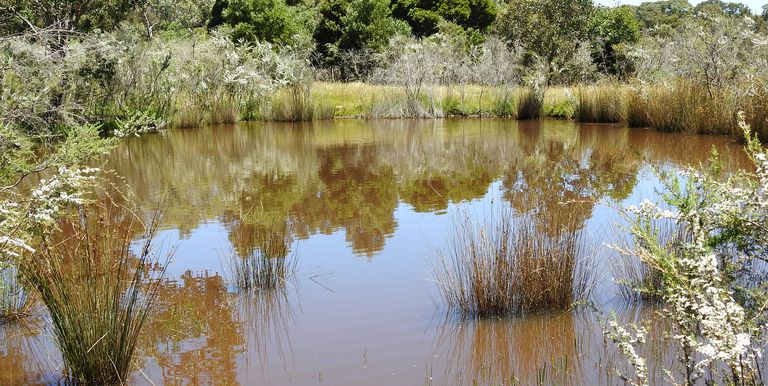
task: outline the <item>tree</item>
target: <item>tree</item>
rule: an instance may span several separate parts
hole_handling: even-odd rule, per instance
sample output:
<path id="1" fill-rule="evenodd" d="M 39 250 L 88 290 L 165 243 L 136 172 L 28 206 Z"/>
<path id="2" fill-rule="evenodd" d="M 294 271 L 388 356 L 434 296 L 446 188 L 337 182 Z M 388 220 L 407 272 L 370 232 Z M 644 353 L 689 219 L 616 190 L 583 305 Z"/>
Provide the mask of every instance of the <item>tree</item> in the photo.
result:
<path id="1" fill-rule="evenodd" d="M 392 18 L 389 6 L 389 0 L 327 0 L 322 3 L 319 11 L 320 19 L 314 33 L 314 38 L 317 44 L 316 52 L 320 55 L 322 64 L 327 65 L 338 65 L 351 55 L 366 57 L 369 68 L 371 52 L 380 52 L 386 48 L 391 38 L 398 33 L 406 35 L 410 33 L 409 27 L 404 21 Z M 349 74 L 342 74 L 347 79 Z"/>
<path id="2" fill-rule="evenodd" d="M 609 8 L 602 7 L 597 9 L 591 22 L 590 29 L 590 36 L 593 43 L 593 59 L 600 69 L 607 74 L 616 75 L 623 71 L 619 62 L 623 62 L 622 58 L 616 57 L 621 55 L 616 52 L 619 45 L 628 45 L 636 43 L 640 38 L 640 24 L 633 12 L 629 7 L 625 6 Z"/>
<path id="3" fill-rule="evenodd" d="M 144 26 L 148 38 L 151 39 L 156 26 L 164 29 L 179 28 L 195 28 L 204 26 L 208 20 L 214 0 L 141 0 L 137 8 L 138 18 Z"/>
<path id="4" fill-rule="evenodd" d="M 588 37 L 589 27 L 594 8 L 591 0 L 511 0 L 506 7 L 501 10 L 497 16 L 496 25 L 497 32 L 510 43 L 522 47 L 528 57 L 529 66 L 535 59 L 545 64 L 549 69 L 546 74 L 548 84 L 555 74 L 563 69 L 571 59 L 575 57 L 581 45 Z"/>
<path id="5" fill-rule="evenodd" d="M 95 29 L 111 30 L 121 21 L 136 7 L 139 0 L 7 0 L 0 7 L 0 33 L 7 35 L 48 28 L 63 31 L 89 32 Z"/>
<path id="6" fill-rule="evenodd" d="M 395 0 L 392 5 L 392 13 L 394 17 L 404 20 L 409 24 L 414 34 L 419 37 L 428 36 L 438 32 L 438 27 L 441 21 L 448 21 L 459 25 L 464 28 L 485 31 L 493 22 L 497 14 L 496 3 L 492 0 Z"/>
<path id="7" fill-rule="evenodd" d="M 233 27 L 232 38 L 238 41 L 264 41 L 272 43 L 288 44 L 294 41 L 297 36 L 305 32 L 303 28 L 301 17 L 297 9 L 286 4 L 285 0 L 218 0 L 213 4 L 211 19 L 208 27 L 215 27 L 222 24 L 227 24 Z"/>
<path id="8" fill-rule="evenodd" d="M 643 3 L 637 7 L 636 14 L 637 19 L 642 23 L 645 29 L 660 29 L 666 32 L 679 26 L 684 19 L 694 14 L 694 9 L 687 0 L 665 0 L 663 1 L 647 2 Z"/>
<path id="9" fill-rule="evenodd" d="M 698 4 L 694 9 L 695 13 L 703 13 L 712 16 L 724 16 L 739 17 L 750 16 L 752 15 L 750 7 L 742 3 L 730 2 L 724 2 L 720 0 L 707 0 Z"/>

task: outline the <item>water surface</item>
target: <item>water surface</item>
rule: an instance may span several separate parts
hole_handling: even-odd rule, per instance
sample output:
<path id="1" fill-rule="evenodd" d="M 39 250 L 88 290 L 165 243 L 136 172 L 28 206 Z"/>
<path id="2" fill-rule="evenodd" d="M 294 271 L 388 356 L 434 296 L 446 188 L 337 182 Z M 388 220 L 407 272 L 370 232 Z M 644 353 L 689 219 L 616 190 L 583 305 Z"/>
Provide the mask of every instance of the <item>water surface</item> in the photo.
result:
<path id="1" fill-rule="evenodd" d="M 596 255 L 594 269 L 598 284 L 593 299 L 602 309 L 616 309 L 624 321 L 651 318 L 652 309 L 624 303 L 618 299 L 603 244 L 618 237 L 611 229 L 621 219 L 614 206 L 656 198 L 659 183 L 651 167 L 673 169 L 705 162 L 716 145 L 727 168 L 745 168 L 750 164 L 738 145 L 729 138 L 658 133 L 647 130 L 556 121 L 522 122 L 507 120 L 407 120 L 385 121 L 341 120 L 308 124 L 250 124 L 170 131 L 123 141 L 104 162 L 120 181 L 128 185 L 146 211 L 163 206 L 162 240 L 178 248 L 161 289 L 159 313 L 149 321 L 138 352 L 143 369 L 132 374 L 130 384 L 396 385 L 445 384 L 530 384 L 542 379 L 545 384 L 620 384 L 620 380 L 604 369 L 622 365 L 621 359 L 604 343 L 595 314 L 585 309 L 561 314 L 468 322 L 447 314 L 439 298 L 432 271 L 440 251 L 448 247 L 455 218 L 468 215 L 478 220 L 492 218 L 501 207 L 532 216 L 544 224 L 569 216 L 572 226 L 583 231 Z M 34 320 L 0 327 L 0 384 L 52 383 L 59 379 L 61 361 L 49 336 Z M 222 267 L 222 254 L 250 255 L 275 239 L 292 240 L 286 255 L 299 261 L 297 275 L 284 292 L 246 296 L 235 292 Z M 670 355 L 658 354 L 650 367 L 663 365 Z"/>

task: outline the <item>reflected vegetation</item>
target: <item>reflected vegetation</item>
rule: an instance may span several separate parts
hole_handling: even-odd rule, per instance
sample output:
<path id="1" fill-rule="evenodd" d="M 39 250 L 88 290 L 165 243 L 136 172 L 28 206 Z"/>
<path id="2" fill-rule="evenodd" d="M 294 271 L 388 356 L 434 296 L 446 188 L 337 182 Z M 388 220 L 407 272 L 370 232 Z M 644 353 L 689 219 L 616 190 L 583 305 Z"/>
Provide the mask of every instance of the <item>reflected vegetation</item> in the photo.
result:
<path id="1" fill-rule="evenodd" d="M 451 120 L 443 121 L 396 120 L 367 122 L 339 120 L 308 125 L 258 124 L 172 131 L 126 142 L 113 152 L 108 163 L 135 191 L 141 202 L 166 193 L 173 204 L 165 215 L 166 226 L 175 228 L 187 235 L 198 224 L 220 218 L 236 236 L 230 238 L 245 241 L 244 233 L 276 233 L 269 224 L 293 223 L 296 238 L 343 231 L 353 252 L 371 257 L 385 247 L 386 239 L 394 234 L 398 226 L 394 213 L 400 201 L 419 212 L 443 212 L 450 204 L 482 198 L 495 180 L 502 180 L 505 198 L 517 211 L 545 217 L 566 210 L 579 228 L 590 218 L 596 201 L 606 198 L 622 200 L 632 192 L 645 159 L 664 165 L 696 164 L 706 160 L 713 145 L 723 148 L 731 145 L 728 138 L 678 135 L 618 128 L 608 125 L 585 125 L 562 121 Z M 725 165 L 746 165 L 746 157 L 739 151 L 721 152 Z M 255 246 L 237 245 L 241 253 Z"/>
<path id="2" fill-rule="evenodd" d="M 0 329 L 0 384 L 5 385 L 17 384 L 21 385 L 38 384 L 57 381 L 57 377 L 51 375 L 56 367 L 61 366 L 61 361 L 57 354 L 53 353 L 51 347 L 46 347 L 44 342 L 40 337 L 42 325 L 40 318 L 33 317 L 2 325 Z"/>
<path id="3" fill-rule="evenodd" d="M 149 321 L 143 341 L 142 354 L 154 359 L 161 372 L 159 379 L 168 384 L 188 383 L 197 384 L 205 384 L 216 380 L 222 384 L 234 384 L 237 380 L 236 371 L 237 357 L 245 351 L 245 338 L 243 325 L 237 321 L 233 306 L 233 294 L 227 291 L 224 279 L 219 275 L 197 275 L 187 272 L 177 281 L 168 281 L 159 286 L 159 313 Z"/>
<path id="4" fill-rule="evenodd" d="M 540 380 L 545 384 L 573 384 L 582 380 L 578 363 L 582 350 L 589 335 L 582 336 L 583 327 L 577 325 L 585 322 L 569 311 L 563 314 L 533 316 L 519 319 L 487 319 L 458 324 L 447 322 L 439 329 L 436 351 L 436 355 L 445 356 L 447 365 L 442 374 L 434 374 L 440 378 L 435 384 L 536 384 Z"/>

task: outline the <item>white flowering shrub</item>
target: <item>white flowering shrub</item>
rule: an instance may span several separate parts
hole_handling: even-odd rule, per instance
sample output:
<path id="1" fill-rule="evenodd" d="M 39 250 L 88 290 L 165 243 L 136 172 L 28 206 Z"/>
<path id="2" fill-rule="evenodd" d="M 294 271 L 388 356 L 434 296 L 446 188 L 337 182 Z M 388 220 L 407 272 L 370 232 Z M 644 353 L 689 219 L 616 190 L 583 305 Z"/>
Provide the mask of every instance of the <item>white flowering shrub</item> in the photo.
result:
<path id="1" fill-rule="evenodd" d="M 678 176 L 660 173 L 665 186 L 663 198 L 666 209 L 648 201 L 626 209 L 632 221 L 631 232 L 634 238 L 633 248 L 623 252 L 637 257 L 663 277 L 663 315 L 673 322 L 672 337 L 682 349 L 679 358 L 686 372 L 682 376 L 686 384 L 693 384 L 702 378 L 709 384 L 758 384 L 755 360 L 760 348 L 766 308 L 766 286 L 760 279 L 759 263 L 765 261 L 768 242 L 768 200 L 765 195 L 768 188 L 768 157 L 760 144 L 742 118 L 741 127 L 747 139 L 746 149 L 755 166 L 755 173 L 742 172 L 729 175 L 723 174 L 715 152 L 706 170 L 688 169 Z M 638 384 L 644 384 L 639 374 L 646 369 L 633 357 L 637 354 L 628 348 L 635 339 L 612 324 L 607 333 L 628 357 L 638 372 Z M 657 224 L 661 221 L 670 221 L 688 234 L 674 245 L 660 242 Z"/>
<path id="2" fill-rule="evenodd" d="M 648 370 L 645 358 L 638 354 L 637 346 L 645 343 L 647 333 L 647 329 L 643 326 L 631 324 L 627 326 L 621 325 L 617 320 L 614 313 L 611 318 L 604 327 L 604 335 L 613 342 L 635 371 L 635 377 L 631 378 L 623 374 L 618 374 L 625 382 L 633 386 L 648 385 Z"/>

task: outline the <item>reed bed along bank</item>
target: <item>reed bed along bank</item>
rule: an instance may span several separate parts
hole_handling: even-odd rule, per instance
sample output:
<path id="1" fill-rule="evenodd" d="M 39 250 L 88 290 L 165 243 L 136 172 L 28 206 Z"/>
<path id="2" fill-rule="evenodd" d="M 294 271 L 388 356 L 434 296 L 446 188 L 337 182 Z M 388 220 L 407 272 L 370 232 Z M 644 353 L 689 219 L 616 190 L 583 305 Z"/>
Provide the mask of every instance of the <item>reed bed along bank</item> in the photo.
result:
<path id="1" fill-rule="evenodd" d="M 138 338 L 153 306 L 164 268 L 158 268 L 154 245 L 158 223 L 155 218 L 146 229 L 142 229 L 139 221 L 128 209 L 113 208 L 87 209 L 67 222 L 63 221 L 59 230 L 44 242 L 34 259 L 24 260 L 20 267 L 23 280 L 36 290 L 41 302 L 47 309 L 51 320 L 54 340 L 61 352 L 65 364 L 66 374 L 71 382 L 86 384 L 117 384 L 125 382 L 130 371 Z M 138 251 L 134 252 L 131 247 L 131 241 L 137 233 L 144 232 L 144 241 Z"/>
<path id="2" fill-rule="evenodd" d="M 626 121 L 626 114 L 624 88 L 620 86 L 587 86 L 578 88 L 576 92 L 577 104 L 578 120 L 582 122 L 603 123 L 621 123 Z"/>
<path id="3" fill-rule="evenodd" d="M 496 87 L 472 85 L 461 85 L 424 87 L 417 96 L 409 96 L 404 87 L 361 83 L 314 83 L 313 98 L 324 101 L 337 117 L 358 118 L 432 118 L 453 116 L 508 117 L 523 120 L 542 118 L 573 119 L 583 122 L 624 124 L 633 127 L 647 127 L 659 130 L 695 134 L 717 134 L 736 135 L 736 112 L 744 111 L 748 122 L 761 137 L 768 138 L 768 91 L 758 87 L 752 92 L 739 96 L 729 90 L 710 88 L 688 80 L 675 80 L 663 85 L 635 85 L 612 83 L 572 87 L 550 87 L 543 94 L 524 87 Z"/>
<path id="4" fill-rule="evenodd" d="M 511 212 L 502 212 L 490 223 L 476 223 L 467 216 L 455 220 L 452 242 L 435 269 L 436 281 L 443 299 L 448 307 L 464 317 L 481 317 L 517 315 L 548 311 L 561 311 L 570 308 L 576 301 L 587 298 L 592 287 L 592 278 L 587 269 L 582 269 L 588 257 L 579 232 L 568 231 L 569 227 L 548 226 L 544 228 L 529 216 L 515 218 Z"/>

